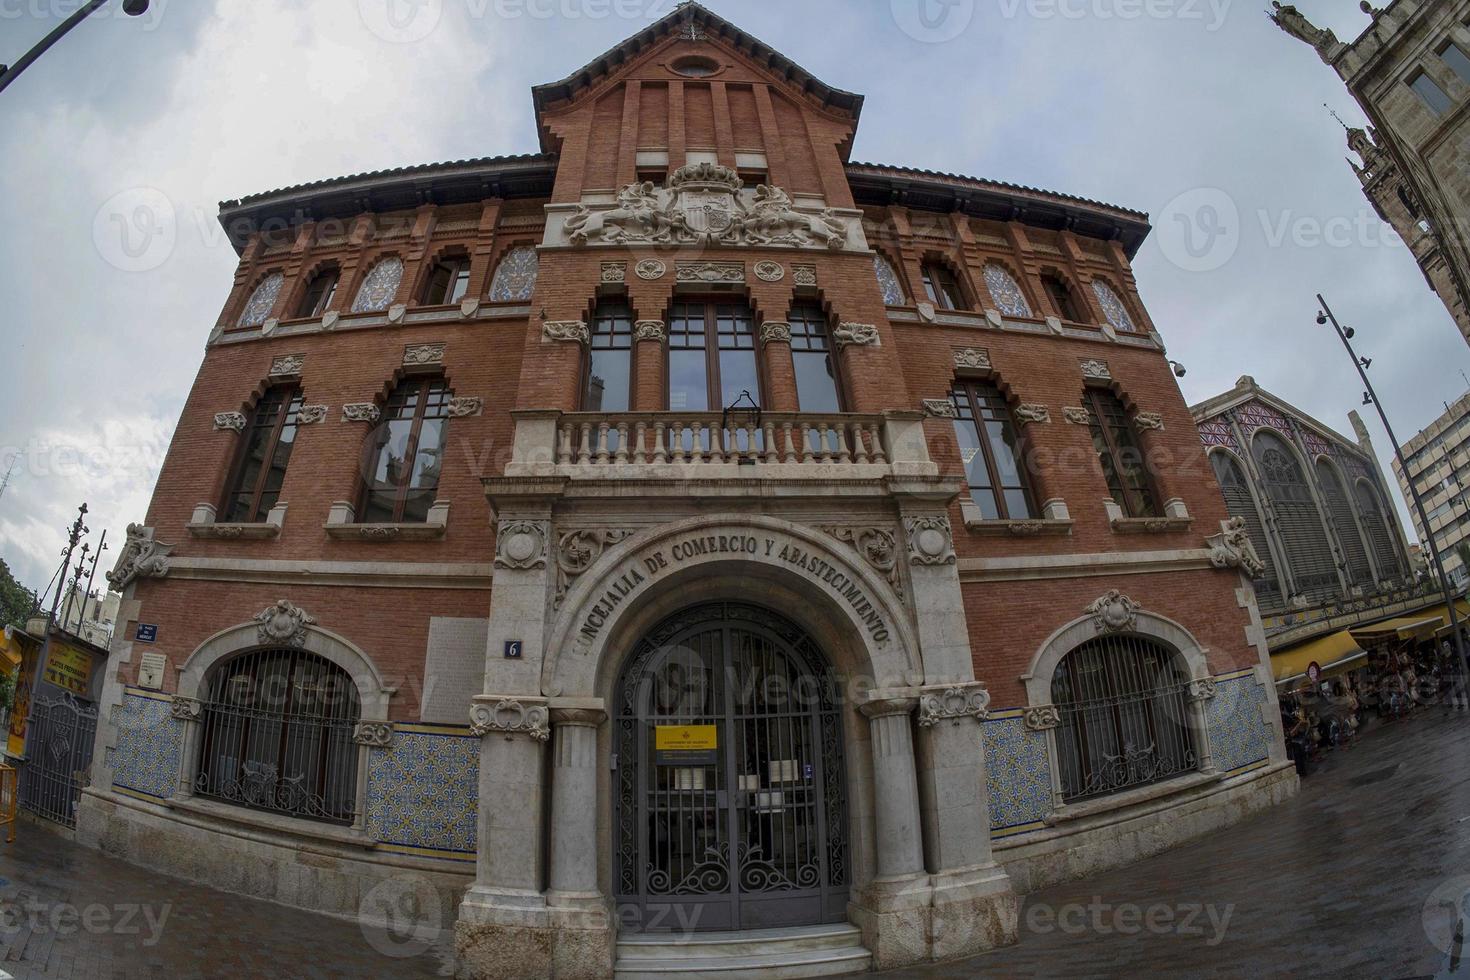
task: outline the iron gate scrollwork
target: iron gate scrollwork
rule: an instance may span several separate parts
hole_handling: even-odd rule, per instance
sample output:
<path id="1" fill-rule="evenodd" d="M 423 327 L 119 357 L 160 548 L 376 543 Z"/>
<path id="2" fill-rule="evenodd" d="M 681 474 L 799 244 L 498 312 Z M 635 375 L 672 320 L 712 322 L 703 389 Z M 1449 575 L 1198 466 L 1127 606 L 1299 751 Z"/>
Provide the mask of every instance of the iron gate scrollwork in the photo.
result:
<path id="1" fill-rule="evenodd" d="M 699 606 L 665 620 L 637 645 L 623 669 L 616 695 L 614 888 L 624 922 L 643 929 L 731 929 L 808 924 L 845 920 L 849 872 L 840 688 L 820 649 L 802 630 L 765 609 L 727 601 Z M 672 761 L 654 748 L 659 727 L 715 726 L 717 747 L 702 757 Z"/>
<path id="2" fill-rule="evenodd" d="M 76 819 L 76 808 L 91 765 L 98 714 L 95 706 L 64 693 L 52 698 L 38 698 L 32 701 L 28 717 L 27 757 L 20 773 L 20 805 L 42 817 L 74 827 Z"/>

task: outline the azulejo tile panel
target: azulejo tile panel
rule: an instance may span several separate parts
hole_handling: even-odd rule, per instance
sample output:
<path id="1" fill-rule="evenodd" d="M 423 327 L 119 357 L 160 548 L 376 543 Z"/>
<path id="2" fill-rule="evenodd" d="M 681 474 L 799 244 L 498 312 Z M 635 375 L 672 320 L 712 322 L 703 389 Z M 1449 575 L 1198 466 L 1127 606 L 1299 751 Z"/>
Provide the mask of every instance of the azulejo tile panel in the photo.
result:
<path id="1" fill-rule="evenodd" d="M 1205 703 L 1214 764 L 1221 773 L 1228 773 L 1268 758 L 1272 733 L 1263 713 L 1267 696 L 1252 674 L 1218 682 L 1215 695 Z"/>
<path id="2" fill-rule="evenodd" d="M 982 728 L 987 775 L 987 786 L 992 831 L 997 832 L 1041 822 L 1051 806 L 1052 784 L 1049 755 L 1045 733 L 1027 730 L 1019 713 L 986 719 Z"/>
<path id="3" fill-rule="evenodd" d="M 113 785 L 158 798 L 170 798 L 176 790 L 182 749 L 183 723 L 172 717 L 169 700 L 125 693 L 113 717 L 117 734 L 115 747 L 110 750 L 110 764 L 113 770 Z"/>
<path id="4" fill-rule="evenodd" d="M 366 828 L 378 840 L 388 845 L 448 853 L 443 856 L 473 855 L 476 849 L 476 804 L 478 789 L 478 761 L 480 740 L 468 735 L 436 734 L 398 730 L 390 747 L 369 750 Z"/>

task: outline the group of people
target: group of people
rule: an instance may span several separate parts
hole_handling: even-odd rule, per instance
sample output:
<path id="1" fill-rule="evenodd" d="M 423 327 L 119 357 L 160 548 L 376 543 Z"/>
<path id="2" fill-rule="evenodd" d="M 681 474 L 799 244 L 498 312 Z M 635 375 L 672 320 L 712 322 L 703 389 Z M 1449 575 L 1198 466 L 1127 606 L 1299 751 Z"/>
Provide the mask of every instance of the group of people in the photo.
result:
<path id="1" fill-rule="evenodd" d="M 1453 704 L 1458 687 L 1459 662 L 1450 639 L 1443 638 L 1418 641 L 1412 640 L 1370 649 L 1365 666 L 1330 679 L 1305 679 L 1293 690 L 1279 697 L 1286 747 L 1300 775 L 1306 776 L 1328 751 L 1349 748 L 1370 724 L 1395 721 L 1411 715 L 1416 709 L 1438 704 Z M 1470 634 L 1462 630 L 1466 649 L 1470 651 Z"/>

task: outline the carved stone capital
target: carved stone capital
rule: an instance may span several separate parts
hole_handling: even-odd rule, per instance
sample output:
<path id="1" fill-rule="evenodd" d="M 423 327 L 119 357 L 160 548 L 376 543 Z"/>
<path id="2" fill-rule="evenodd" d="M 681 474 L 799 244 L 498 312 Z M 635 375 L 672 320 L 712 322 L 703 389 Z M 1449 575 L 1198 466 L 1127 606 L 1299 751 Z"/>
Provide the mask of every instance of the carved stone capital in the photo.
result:
<path id="1" fill-rule="evenodd" d="M 1188 696 L 1191 701 L 1199 701 L 1211 699 L 1216 695 L 1216 680 L 1212 677 L 1205 677 L 1189 681 Z"/>
<path id="2" fill-rule="evenodd" d="M 640 341 L 646 341 L 663 342 L 667 335 L 666 325 L 663 321 L 653 320 L 640 320 L 634 324 L 634 332 L 635 338 Z"/>
<path id="3" fill-rule="evenodd" d="M 173 718 L 184 721 L 198 721 L 202 715 L 203 704 L 200 700 L 179 695 L 173 695 L 170 704 L 170 711 Z"/>
<path id="4" fill-rule="evenodd" d="M 498 699 L 493 696 L 482 701 L 478 700 L 470 708 L 470 725 L 472 734 L 478 737 L 489 735 L 501 735 L 507 738 L 522 736 L 545 742 L 550 738 L 548 707 L 538 699 L 504 697 Z"/>
<path id="5" fill-rule="evenodd" d="M 222 412 L 214 414 L 213 426 L 216 431 L 227 430 L 237 432 L 242 432 L 248 423 L 244 414 L 237 412 Z"/>
<path id="6" fill-rule="evenodd" d="M 780 321 L 765 321 L 760 328 L 760 339 L 763 345 L 773 342 L 779 342 L 790 343 L 791 335 L 789 323 Z"/>
<path id="7" fill-rule="evenodd" d="M 598 728 L 603 724 L 607 717 L 607 712 L 600 708 L 580 707 L 550 708 L 550 719 L 553 726 L 564 726 Z"/>
<path id="8" fill-rule="evenodd" d="M 832 339 L 839 349 L 848 346 L 880 346 L 880 338 L 876 325 L 860 323 L 843 322 L 832 333 Z"/>
<path id="9" fill-rule="evenodd" d="M 352 403 L 343 406 L 341 412 L 342 422 L 363 422 L 374 424 L 379 421 L 381 414 L 379 407 L 372 403 Z"/>
<path id="10" fill-rule="evenodd" d="M 458 396 L 450 399 L 446 409 L 450 418 L 476 416 L 482 414 L 484 402 L 483 398 L 475 396 Z"/>
<path id="11" fill-rule="evenodd" d="M 922 403 L 923 409 L 926 415 L 932 417 L 953 419 L 958 417 L 958 413 L 952 401 L 946 397 L 942 399 L 924 399 Z"/>
<path id="12" fill-rule="evenodd" d="M 359 721 L 355 726 L 353 736 L 354 743 L 373 747 L 387 748 L 391 746 L 393 740 L 394 728 L 390 722 L 382 721 Z"/>
<path id="13" fill-rule="evenodd" d="M 1022 404 L 1017 406 L 1014 413 L 1017 424 L 1023 426 L 1030 424 L 1048 424 L 1052 421 L 1048 407 L 1043 404 Z"/>
<path id="14" fill-rule="evenodd" d="M 307 627 L 317 623 L 316 619 L 286 599 L 281 599 L 253 617 L 257 625 L 257 639 L 261 645 L 286 645 L 300 647 L 305 644 L 307 637 Z"/>
<path id="15" fill-rule="evenodd" d="M 1137 624 L 1137 614 L 1140 608 L 1139 604 L 1118 590 L 1114 589 L 1105 593 L 1092 603 L 1085 610 L 1092 618 L 1097 633 L 1109 633 L 1134 630 Z"/>
<path id="16" fill-rule="evenodd" d="M 943 721 L 959 724 L 966 719 L 972 719 L 977 722 L 984 720 L 989 714 L 990 696 L 983 684 L 978 683 L 960 684 L 924 691 L 919 699 L 918 722 L 920 727 L 931 727 Z"/>
<path id="17" fill-rule="evenodd" d="M 929 565 L 952 564 L 956 561 L 950 523 L 947 517 L 942 515 L 908 517 L 904 519 L 905 534 L 908 545 L 910 563 L 916 565 Z"/>
<path id="18" fill-rule="evenodd" d="M 858 706 L 860 711 L 865 717 L 872 719 L 891 716 L 911 714 L 918 703 L 918 698 L 911 696 L 885 697 L 871 697 Z"/>
<path id="19" fill-rule="evenodd" d="M 548 526 L 546 521 L 502 521 L 497 529 L 494 567 L 522 570 L 545 567 L 547 562 Z"/>
<path id="20" fill-rule="evenodd" d="M 297 419 L 298 425 L 320 424 L 326 420 L 329 410 L 327 405 L 303 405 L 298 412 Z"/>
<path id="21" fill-rule="evenodd" d="M 542 343 L 563 342 L 571 342 L 585 345 L 590 343 L 590 333 L 585 322 L 581 321 L 543 321 L 542 328 Z"/>
<path id="22" fill-rule="evenodd" d="M 1063 417 L 1067 423 L 1081 425 L 1090 425 L 1091 419 L 1091 414 L 1088 409 L 1080 406 L 1063 406 Z"/>
<path id="23" fill-rule="evenodd" d="M 165 577 L 169 570 L 168 556 L 173 547 L 154 539 L 153 528 L 134 523 L 127 526 L 125 542 L 113 569 L 105 574 L 105 578 L 114 590 L 121 591 L 135 579 Z"/>
<path id="24" fill-rule="evenodd" d="M 1156 412 L 1137 412 L 1133 417 L 1134 425 L 1141 430 L 1164 430 L 1164 422 L 1161 414 Z"/>
<path id="25" fill-rule="evenodd" d="M 1058 727 L 1060 723 L 1060 711 L 1055 705 L 1048 704 L 1028 707 L 1023 712 L 1023 722 L 1026 729 L 1033 731 L 1043 731 Z"/>

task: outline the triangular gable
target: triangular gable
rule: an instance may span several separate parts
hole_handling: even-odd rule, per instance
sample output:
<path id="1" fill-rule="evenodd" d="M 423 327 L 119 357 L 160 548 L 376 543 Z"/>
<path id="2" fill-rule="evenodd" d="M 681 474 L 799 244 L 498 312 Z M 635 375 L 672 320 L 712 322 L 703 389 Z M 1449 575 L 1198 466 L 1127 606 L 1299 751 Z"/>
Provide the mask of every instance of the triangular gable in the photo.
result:
<path id="1" fill-rule="evenodd" d="M 1264 416 L 1272 414 L 1293 418 L 1298 421 L 1309 435 L 1348 451 L 1352 456 L 1362 461 L 1371 460 L 1359 444 L 1320 422 L 1284 400 L 1255 384 L 1253 379 L 1243 378 L 1234 389 L 1191 407 L 1191 412 L 1197 424 L 1201 426 L 1231 410 L 1244 409 L 1248 412 L 1258 407 Z M 1211 444 L 1206 431 L 1206 444 Z"/>

